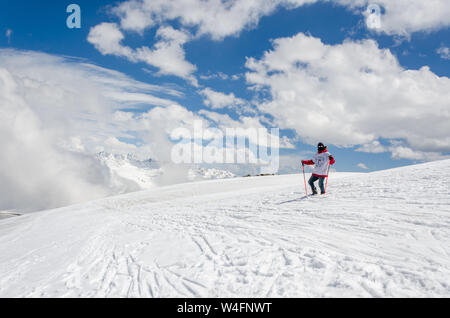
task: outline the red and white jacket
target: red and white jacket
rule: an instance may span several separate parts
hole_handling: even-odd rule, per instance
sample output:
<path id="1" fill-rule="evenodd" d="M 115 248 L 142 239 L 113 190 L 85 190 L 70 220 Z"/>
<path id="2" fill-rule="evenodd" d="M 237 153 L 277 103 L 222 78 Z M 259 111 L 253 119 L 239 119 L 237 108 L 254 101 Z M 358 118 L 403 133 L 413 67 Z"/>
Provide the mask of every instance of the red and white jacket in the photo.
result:
<path id="1" fill-rule="evenodd" d="M 306 165 L 315 165 L 314 169 L 313 170 L 312 175 L 318 177 L 327 177 L 328 175 L 328 167 L 335 164 L 335 160 L 327 150 L 327 148 L 323 149 L 325 150 L 320 151 L 316 154 L 312 160 L 307 160 L 302 162 Z"/>

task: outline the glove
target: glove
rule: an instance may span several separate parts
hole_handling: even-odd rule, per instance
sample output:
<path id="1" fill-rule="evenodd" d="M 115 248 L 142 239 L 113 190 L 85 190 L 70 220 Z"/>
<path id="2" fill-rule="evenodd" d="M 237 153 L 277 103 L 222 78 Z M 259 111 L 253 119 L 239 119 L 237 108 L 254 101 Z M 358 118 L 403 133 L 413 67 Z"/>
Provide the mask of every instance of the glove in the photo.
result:
<path id="1" fill-rule="evenodd" d="M 302 165 L 303 167 L 304 165 L 304 160 L 301 161 Z"/>
<path id="2" fill-rule="evenodd" d="M 334 159 L 332 155 L 330 155 L 329 158 L 329 160 L 333 160 Z"/>

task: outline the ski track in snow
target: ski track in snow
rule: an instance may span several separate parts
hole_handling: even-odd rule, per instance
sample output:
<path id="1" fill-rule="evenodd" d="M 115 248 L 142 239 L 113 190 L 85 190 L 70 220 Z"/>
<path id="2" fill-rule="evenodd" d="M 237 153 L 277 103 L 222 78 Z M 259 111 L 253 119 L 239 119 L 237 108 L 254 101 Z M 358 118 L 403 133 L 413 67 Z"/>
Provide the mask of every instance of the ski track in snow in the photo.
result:
<path id="1" fill-rule="evenodd" d="M 0 297 L 450 297 L 450 160 L 367 174 L 333 174 L 330 178 L 327 197 L 305 197 L 302 175 L 232 179 L 179 185 L 100 200 L 65 208 L 0 220 Z"/>

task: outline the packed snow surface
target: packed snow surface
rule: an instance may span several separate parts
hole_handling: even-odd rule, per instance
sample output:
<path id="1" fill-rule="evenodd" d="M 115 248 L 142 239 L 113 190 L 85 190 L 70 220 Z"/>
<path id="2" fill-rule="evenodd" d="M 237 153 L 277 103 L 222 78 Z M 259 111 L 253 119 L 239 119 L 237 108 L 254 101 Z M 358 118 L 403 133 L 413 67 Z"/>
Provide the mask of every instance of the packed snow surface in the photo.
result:
<path id="1" fill-rule="evenodd" d="M 302 174 L 292 175 L 226 179 L 174 185 L 100 200 L 69 207 L 0 220 L 0 297 L 404 297 L 450 297 L 450 160 L 366 174 L 335 173 L 330 176 L 327 196 L 305 198 Z"/>

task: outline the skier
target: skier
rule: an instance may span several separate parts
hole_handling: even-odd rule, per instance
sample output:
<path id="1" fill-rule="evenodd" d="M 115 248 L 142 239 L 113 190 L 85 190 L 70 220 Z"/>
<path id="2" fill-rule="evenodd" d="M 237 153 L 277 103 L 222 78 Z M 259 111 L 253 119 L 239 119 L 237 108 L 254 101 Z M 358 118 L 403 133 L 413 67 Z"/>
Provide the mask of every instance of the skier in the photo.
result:
<path id="1" fill-rule="evenodd" d="M 318 194 L 314 184 L 318 179 L 322 195 L 325 194 L 324 181 L 328 176 L 328 170 L 329 166 L 334 164 L 335 160 L 331 154 L 327 151 L 327 147 L 322 143 L 318 143 L 318 152 L 312 160 L 302 160 L 302 165 L 315 165 L 312 175 L 308 182 L 311 187 L 313 194 L 314 195 Z"/>

